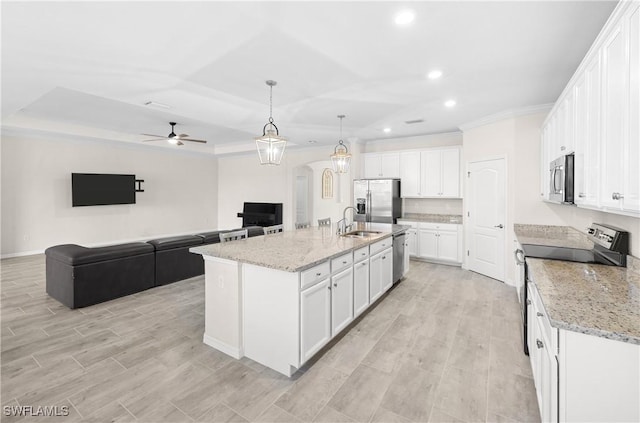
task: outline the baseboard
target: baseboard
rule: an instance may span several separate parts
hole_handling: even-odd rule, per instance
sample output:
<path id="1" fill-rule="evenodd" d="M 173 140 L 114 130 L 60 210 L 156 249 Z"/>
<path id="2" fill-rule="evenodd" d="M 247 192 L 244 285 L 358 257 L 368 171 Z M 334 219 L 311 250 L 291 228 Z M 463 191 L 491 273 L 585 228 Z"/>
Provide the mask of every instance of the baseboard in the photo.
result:
<path id="1" fill-rule="evenodd" d="M 243 352 L 241 348 L 234 347 L 215 339 L 211 337 L 204 333 L 203 339 L 203 343 L 224 353 L 236 359 L 240 359 L 244 356 Z"/>
<path id="2" fill-rule="evenodd" d="M 17 257 L 27 256 L 40 254 L 44 254 L 44 249 L 40 250 L 36 250 L 21 252 L 16 253 L 12 253 L 0 255 L 0 259 L 5 259 Z"/>

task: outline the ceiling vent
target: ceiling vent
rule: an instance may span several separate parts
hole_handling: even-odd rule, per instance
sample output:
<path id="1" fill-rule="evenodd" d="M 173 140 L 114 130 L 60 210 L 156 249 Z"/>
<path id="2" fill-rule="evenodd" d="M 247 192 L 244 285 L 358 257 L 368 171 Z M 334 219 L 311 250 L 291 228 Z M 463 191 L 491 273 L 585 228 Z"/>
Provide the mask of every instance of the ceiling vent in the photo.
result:
<path id="1" fill-rule="evenodd" d="M 424 119 L 415 119 L 413 120 L 409 120 L 405 121 L 405 124 L 415 124 L 424 122 Z"/>
<path id="2" fill-rule="evenodd" d="M 158 108 L 168 109 L 172 108 L 168 105 L 161 103 L 152 101 L 148 101 L 143 104 L 146 106 L 156 107 Z"/>

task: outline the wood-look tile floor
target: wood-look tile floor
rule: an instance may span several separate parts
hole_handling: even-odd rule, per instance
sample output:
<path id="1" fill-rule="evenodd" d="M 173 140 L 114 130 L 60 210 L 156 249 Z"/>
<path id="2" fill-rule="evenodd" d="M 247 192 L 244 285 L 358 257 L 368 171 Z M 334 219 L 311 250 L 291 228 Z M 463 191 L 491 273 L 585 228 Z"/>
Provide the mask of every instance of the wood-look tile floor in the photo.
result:
<path id="1" fill-rule="evenodd" d="M 70 310 L 45 294 L 44 255 L 1 260 L 1 402 L 3 406 L 67 406 L 69 416 L 21 418 L 2 415 L 2 421 L 57 421 L 238 422 L 290 422 L 307 421 L 330 422 L 375 422 L 540 421 L 529 361 L 521 352 L 519 309 L 515 290 L 497 281 L 454 267 L 412 261 L 409 275 L 342 336 L 290 379 L 250 360 L 237 361 L 203 344 L 204 316 L 204 277 L 194 278 L 83 309 Z"/>

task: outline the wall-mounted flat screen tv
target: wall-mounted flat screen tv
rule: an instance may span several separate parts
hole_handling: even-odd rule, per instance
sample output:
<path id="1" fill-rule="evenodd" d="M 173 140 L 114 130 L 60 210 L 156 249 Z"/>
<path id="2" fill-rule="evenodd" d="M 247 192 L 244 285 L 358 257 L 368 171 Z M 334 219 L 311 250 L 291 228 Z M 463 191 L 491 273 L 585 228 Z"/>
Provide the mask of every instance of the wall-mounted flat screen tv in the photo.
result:
<path id="1" fill-rule="evenodd" d="M 83 206 L 126 204 L 136 204 L 136 198 L 135 175 L 111 174 L 102 174 L 72 173 L 72 207 Z"/>

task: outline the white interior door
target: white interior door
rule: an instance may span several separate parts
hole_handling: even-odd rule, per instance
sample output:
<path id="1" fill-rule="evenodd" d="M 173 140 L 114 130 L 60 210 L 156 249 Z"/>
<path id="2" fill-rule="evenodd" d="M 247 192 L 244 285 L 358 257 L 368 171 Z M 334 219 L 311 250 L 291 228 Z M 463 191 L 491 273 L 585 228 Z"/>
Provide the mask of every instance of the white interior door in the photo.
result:
<path id="1" fill-rule="evenodd" d="M 467 219 L 468 237 L 468 269 L 501 281 L 505 280 L 505 232 L 506 228 L 505 171 L 504 159 L 491 160 L 469 163 L 467 183 L 467 205 L 468 215 Z"/>

